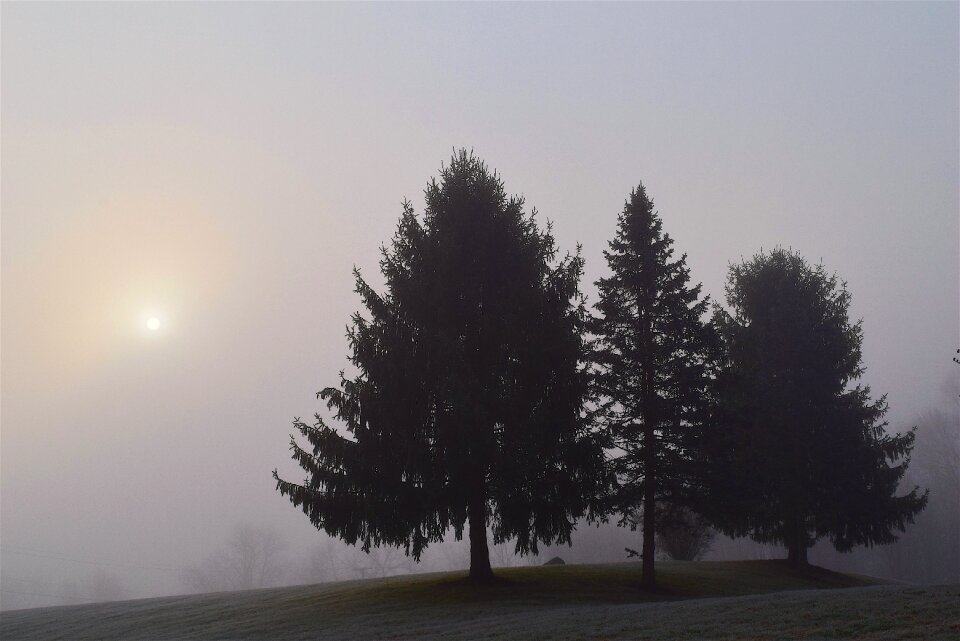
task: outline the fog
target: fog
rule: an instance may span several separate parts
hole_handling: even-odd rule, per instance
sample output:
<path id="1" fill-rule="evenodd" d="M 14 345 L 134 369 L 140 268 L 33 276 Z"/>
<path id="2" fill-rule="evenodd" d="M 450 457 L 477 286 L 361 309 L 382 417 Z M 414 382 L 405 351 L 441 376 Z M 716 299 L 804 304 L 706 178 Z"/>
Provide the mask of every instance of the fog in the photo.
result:
<path id="1" fill-rule="evenodd" d="M 470 147 L 552 225 L 562 251 L 582 242 L 587 296 L 605 267 L 602 255 L 626 196 L 642 180 L 703 290 L 721 301 L 728 263 L 778 245 L 791 247 L 847 280 L 855 317 L 864 319 L 865 382 L 889 399 L 891 430 L 923 423 L 916 452 L 941 415 L 948 444 L 957 440 L 958 367 L 950 361 L 960 343 L 958 7 L 957 3 L 436 5 L 3 3 L 2 12 L 2 185 L 2 385 L 0 455 L 0 607 L 13 608 L 240 586 L 235 561 L 244 541 L 270 541 L 272 570 L 259 583 L 294 583 L 467 566 L 465 544 L 432 545 L 419 566 L 392 550 L 365 555 L 319 533 L 275 489 L 270 470 L 301 478 L 287 450 L 292 419 L 324 409 L 314 396 L 346 366 L 345 324 L 359 304 L 349 270 L 356 265 L 375 283 L 380 244 L 391 238 L 405 196 L 422 212 L 422 190 L 457 146 Z M 901 552 L 867 551 L 841 557 L 818 547 L 811 562 L 914 580 L 936 580 L 908 572 L 921 545 L 904 540 Z M 574 560 L 620 560 L 639 533 L 581 526 L 571 548 L 544 550 Z M 782 553 L 747 542 L 716 541 L 711 559 Z M 491 551 L 494 565 L 544 562 L 514 557 L 508 545 Z M 912 482 L 951 484 L 918 463 Z M 957 503 L 947 501 L 937 522 L 956 524 Z"/>

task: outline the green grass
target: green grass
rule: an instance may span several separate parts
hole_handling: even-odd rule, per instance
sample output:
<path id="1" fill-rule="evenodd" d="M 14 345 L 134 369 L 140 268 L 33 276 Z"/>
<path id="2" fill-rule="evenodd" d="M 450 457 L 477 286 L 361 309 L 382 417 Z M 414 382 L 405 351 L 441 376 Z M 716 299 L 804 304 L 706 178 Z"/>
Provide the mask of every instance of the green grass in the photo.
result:
<path id="1" fill-rule="evenodd" d="M 433 574 L 283 588 L 6 612 L 0 616 L 0 639 L 341 639 L 345 638 L 412 639 L 632 639 L 689 638 L 693 639 L 826 638 L 886 639 L 960 638 L 960 587 L 921 588 L 885 585 L 877 580 L 811 568 L 799 571 L 777 561 L 664 563 L 658 565 L 659 590 L 650 593 L 639 588 L 640 564 L 577 565 L 499 569 L 503 582 L 481 587 L 465 583 L 463 573 Z"/>
<path id="2" fill-rule="evenodd" d="M 736 596 L 790 590 L 859 587 L 882 584 L 878 579 L 837 573 L 815 567 L 799 570 L 779 561 L 744 561 L 740 562 L 662 562 L 658 564 L 658 590 L 651 592 L 640 589 L 640 563 L 629 563 L 524 567 L 500 569 L 496 575 L 505 581 L 489 586 L 476 586 L 465 581 L 461 574 L 451 573 L 401 577 L 374 582 L 364 582 L 356 588 L 364 604 L 375 602 L 384 604 L 413 602 L 449 605 L 472 603 L 500 603 L 529 606 L 598 603 L 632 603 L 693 598 Z"/>

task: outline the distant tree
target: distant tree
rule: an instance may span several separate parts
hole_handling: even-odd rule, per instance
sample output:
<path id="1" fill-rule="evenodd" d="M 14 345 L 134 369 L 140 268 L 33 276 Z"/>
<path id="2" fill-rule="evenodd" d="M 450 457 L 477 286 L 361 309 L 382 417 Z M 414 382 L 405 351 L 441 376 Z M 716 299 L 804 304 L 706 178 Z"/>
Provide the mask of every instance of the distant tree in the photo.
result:
<path id="1" fill-rule="evenodd" d="M 716 531 L 712 528 L 704 517 L 687 507 L 680 505 L 665 505 L 660 510 L 660 516 L 657 531 L 657 547 L 668 554 L 673 560 L 688 561 L 700 560 L 710 549 L 716 537 Z"/>
<path id="2" fill-rule="evenodd" d="M 501 179 L 470 153 L 461 150 L 425 189 L 426 211 L 421 221 L 407 201 L 391 246 L 382 250 L 381 270 L 386 280 L 386 294 L 376 293 L 355 270 L 356 286 L 368 315 L 355 313 L 348 335 L 357 375 L 319 393 L 350 435 L 341 434 L 318 417 L 312 426 L 297 419 L 293 425 L 311 444 L 306 450 L 291 438 L 293 457 L 308 473 L 302 485 L 276 478 L 278 490 L 305 513 L 316 527 L 367 550 L 376 545 L 401 546 L 417 560 L 430 542 L 440 541 L 451 526 L 458 540 L 469 521 L 470 577 L 478 581 L 492 578 L 486 527 L 491 526 L 495 544 L 513 538 L 519 553 L 537 552 L 539 542 L 569 542 L 575 519 L 588 511 L 604 480 L 603 446 L 583 414 L 589 384 L 582 327 L 586 313 L 578 286 L 583 266 L 579 254 L 559 260 L 549 225 L 542 232 L 520 197 L 507 197 Z"/>
<path id="3" fill-rule="evenodd" d="M 713 518 L 724 533 L 787 546 L 793 564 L 807 564 L 807 549 L 820 538 L 828 537 L 838 551 L 848 551 L 854 546 L 892 543 L 925 505 L 928 497 L 917 488 L 897 497 L 898 485 L 907 468 L 915 431 L 894 435 L 886 433 L 886 399 L 871 400 L 869 387 L 854 383 L 864 374 L 861 351 L 862 321 L 849 322 L 850 295 L 845 285 L 821 266 L 811 267 L 800 255 L 780 248 L 730 267 L 726 295 L 730 312 L 717 308 L 715 320 L 726 346 L 727 362 L 718 377 L 717 429 L 707 431 L 713 480 Z"/>
<path id="4" fill-rule="evenodd" d="M 919 516 L 915 525 L 890 551 L 893 555 L 902 556 L 901 573 L 893 578 L 915 582 L 938 583 L 957 583 L 960 579 L 960 478 L 960 409 L 954 403 L 953 407 L 923 412 L 917 419 L 918 427 L 916 447 L 913 453 L 908 477 L 930 489 L 930 500 L 923 514 Z"/>
<path id="5" fill-rule="evenodd" d="M 953 359 L 952 359 L 955 364 L 960 365 L 960 359 L 956 358 L 958 357 L 953 357 Z M 957 349 L 957 354 L 960 354 L 960 349 Z"/>
<path id="6" fill-rule="evenodd" d="M 120 579 L 114 574 L 103 569 L 98 569 L 88 577 L 85 585 L 82 590 L 84 595 L 83 600 L 87 602 L 105 602 L 122 600 L 125 597 L 126 591 Z"/>
<path id="7" fill-rule="evenodd" d="M 634 526 L 642 513 L 642 584 L 647 587 L 655 586 L 655 540 L 658 504 L 682 505 L 689 497 L 696 476 L 694 456 L 696 426 L 701 423 L 708 384 L 707 366 L 711 355 L 711 332 L 701 319 L 707 309 L 708 299 L 700 297 L 701 285 L 691 286 L 685 255 L 674 259 L 673 240 L 662 229 L 662 222 L 642 184 L 631 193 L 618 219 L 617 233 L 605 254 L 612 276 L 598 280 L 599 300 L 595 306 L 599 314 L 590 325 L 595 336 L 596 386 L 603 403 L 599 414 L 615 446 L 612 464 L 619 482 L 613 505 L 622 517 L 622 522 Z"/>
<path id="8" fill-rule="evenodd" d="M 253 589 L 281 584 L 284 575 L 283 556 L 285 545 L 277 530 L 267 527 L 259 527 L 248 524 L 239 524 L 235 528 L 225 546 L 185 571 L 182 578 L 184 584 L 191 589 L 201 592 Z"/>
<path id="9" fill-rule="evenodd" d="M 370 549 L 368 554 L 359 553 L 353 548 L 357 557 L 364 557 L 357 560 L 355 571 L 360 578 L 374 578 L 391 576 L 401 574 L 408 574 L 414 571 L 414 563 L 409 557 L 396 548 L 390 547 Z"/>
<path id="10" fill-rule="evenodd" d="M 336 538 L 324 537 L 320 542 L 315 544 L 309 551 L 306 557 L 300 560 L 296 578 L 299 582 L 307 584 L 337 581 L 356 577 L 348 565 L 348 551 L 355 551 L 355 548 L 350 548 Z"/>

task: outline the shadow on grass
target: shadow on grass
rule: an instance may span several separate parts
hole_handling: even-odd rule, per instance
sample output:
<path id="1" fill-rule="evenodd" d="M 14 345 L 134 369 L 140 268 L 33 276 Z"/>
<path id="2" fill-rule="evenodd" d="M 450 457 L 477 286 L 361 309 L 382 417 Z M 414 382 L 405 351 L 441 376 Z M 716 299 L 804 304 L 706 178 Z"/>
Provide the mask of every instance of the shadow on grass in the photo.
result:
<path id="1" fill-rule="evenodd" d="M 358 591 L 357 596 L 367 603 L 375 602 L 387 605 L 416 605 L 457 606 L 461 605 L 554 606 L 585 604 L 621 604 L 758 594 L 791 590 L 857 587 L 882 583 L 874 579 L 843 574 L 817 567 L 796 568 L 783 561 L 748 561 L 744 562 L 665 562 L 658 564 L 656 590 L 647 590 L 641 587 L 641 566 L 639 562 L 596 565 L 573 565 L 544 567 L 501 568 L 497 570 L 495 580 L 488 582 L 471 581 L 466 575 L 449 573 L 399 577 L 368 585 Z"/>

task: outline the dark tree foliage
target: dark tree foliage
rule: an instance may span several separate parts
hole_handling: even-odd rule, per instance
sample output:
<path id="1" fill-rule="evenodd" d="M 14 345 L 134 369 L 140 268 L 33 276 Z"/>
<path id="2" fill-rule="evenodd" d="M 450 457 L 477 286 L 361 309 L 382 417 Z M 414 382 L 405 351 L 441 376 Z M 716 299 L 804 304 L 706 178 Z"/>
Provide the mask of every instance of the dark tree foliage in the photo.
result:
<path id="1" fill-rule="evenodd" d="M 717 379 L 717 427 L 707 432 L 713 477 L 712 518 L 724 533 L 787 546 L 790 562 L 805 565 L 809 546 L 827 536 L 838 551 L 848 551 L 854 546 L 892 543 L 923 508 L 928 498 L 918 488 L 897 497 L 898 485 L 906 470 L 914 440 L 914 430 L 896 436 L 886 433 L 886 397 L 871 401 L 869 387 L 855 383 L 864 373 L 861 350 L 862 322 L 849 322 L 850 295 L 845 284 L 819 266 L 811 267 L 800 255 L 780 248 L 731 267 L 726 292 L 730 312 L 716 308 L 715 322 L 725 343 L 727 359 Z"/>
<path id="2" fill-rule="evenodd" d="M 673 560 L 688 561 L 699 560 L 709 551 L 716 536 L 716 532 L 709 524 L 703 516 L 687 507 L 675 505 L 666 505 L 660 510 L 657 528 L 657 547 L 668 554 Z"/>
<path id="3" fill-rule="evenodd" d="M 598 280 L 599 300 L 595 307 L 599 314 L 590 325 L 595 338 L 596 388 L 604 402 L 599 413 L 615 448 L 612 462 L 618 481 L 612 507 L 622 515 L 622 523 L 636 524 L 642 520 L 643 540 L 643 585 L 655 586 L 654 553 L 658 504 L 686 504 L 695 478 L 696 427 L 702 423 L 708 380 L 707 369 L 711 352 L 711 329 L 700 320 L 707 309 L 708 299 L 700 297 L 701 285 L 690 286 L 686 257 L 673 258 L 672 238 L 662 230 L 662 223 L 642 184 L 631 195 L 619 217 L 617 232 L 605 254 L 612 276 Z"/>
<path id="4" fill-rule="evenodd" d="M 296 419 L 294 426 L 312 445 L 305 450 L 292 438 L 293 457 L 308 473 L 302 485 L 276 478 L 279 491 L 305 512 L 316 527 L 369 550 L 371 546 L 398 545 L 418 559 L 428 543 L 441 540 L 450 527 L 459 540 L 468 521 L 471 550 L 471 579 L 492 578 L 487 541 L 488 524 L 496 543 L 515 538 L 518 553 L 538 552 L 538 543 L 569 542 L 575 519 L 594 512 L 593 502 L 603 486 L 605 464 L 601 440 L 585 418 L 584 405 L 588 391 L 587 350 L 581 331 L 587 313 L 578 287 L 583 265 L 579 253 L 559 260 L 550 228 L 538 229 L 534 212 L 525 215 L 523 198 L 506 196 L 502 180 L 471 153 L 459 151 L 425 191 L 426 211 L 421 221 L 407 202 L 391 246 L 382 250 L 381 270 L 386 280 L 386 293 L 376 293 L 355 270 L 356 286 L 367 314 L 355 313 L 348 336 L 357 375 L 319 393 L 350 435 L 341 434 L 317 416 L 314 426 Z"/>

